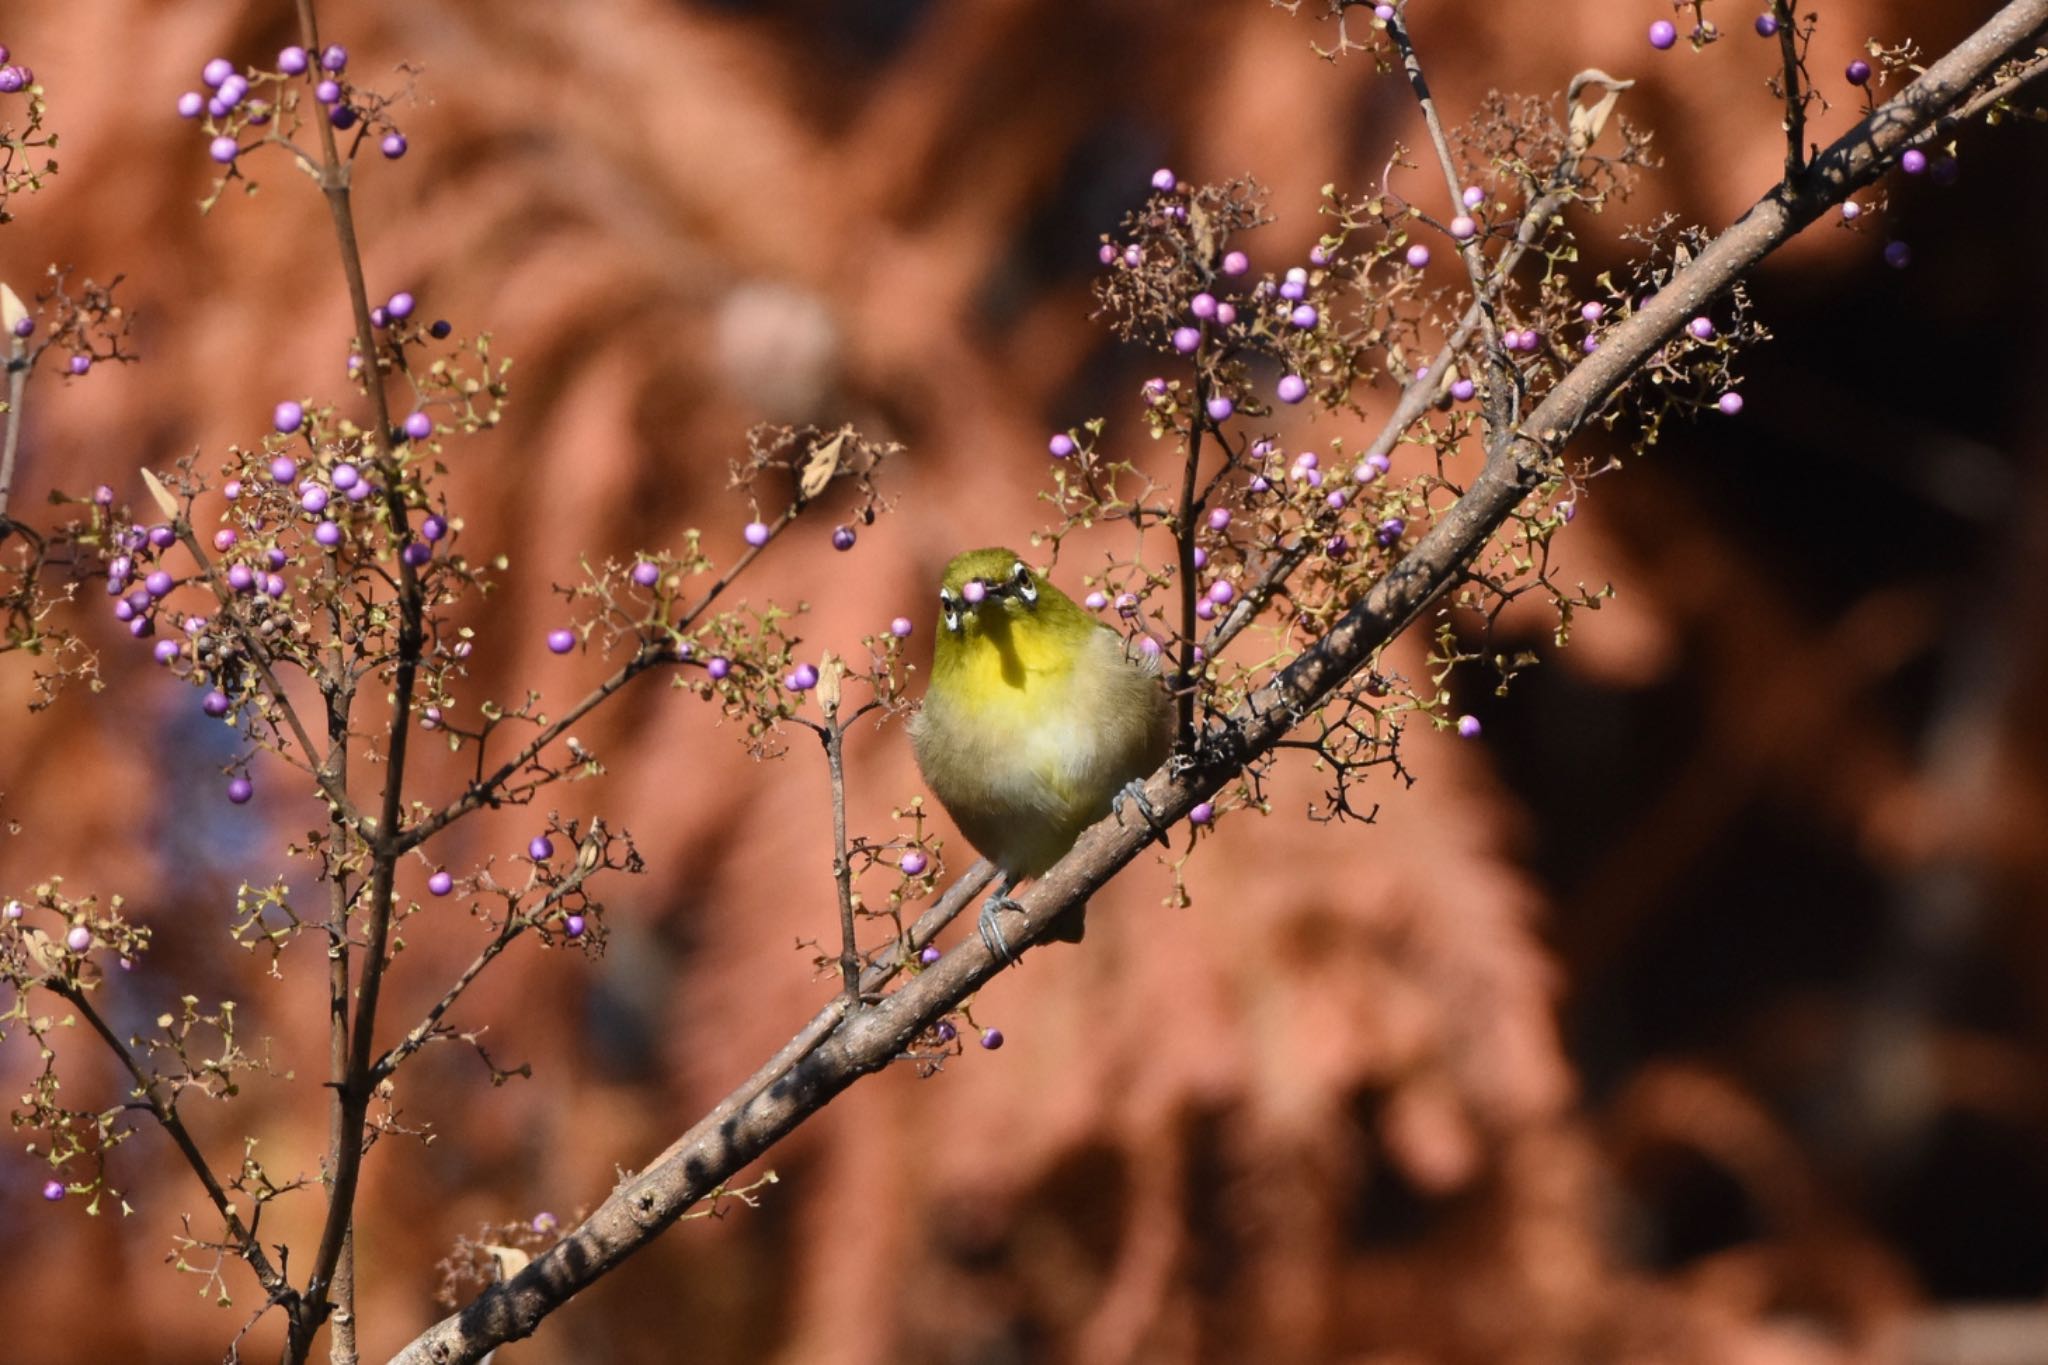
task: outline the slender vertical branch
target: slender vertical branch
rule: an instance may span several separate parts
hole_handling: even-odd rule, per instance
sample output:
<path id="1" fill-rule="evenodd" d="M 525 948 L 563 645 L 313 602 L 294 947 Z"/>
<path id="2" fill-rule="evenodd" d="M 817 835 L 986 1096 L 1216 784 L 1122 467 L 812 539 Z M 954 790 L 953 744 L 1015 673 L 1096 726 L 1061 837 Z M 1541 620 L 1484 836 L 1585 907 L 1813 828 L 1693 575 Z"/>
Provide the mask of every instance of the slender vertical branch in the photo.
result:
<path id="1" fill-rule="evenodd" d="M 846 1009 L 857 1010 L 861 997 L 861 966 L 857 945 L 850 859 L 848 854 L 843 751 L 845 728 L 838 720 L 837 677 L 828 681 L 823 698 L 824 724 L 818 731 L 827 755 L 832 803 L 833 873 L 838 905 L 842 941 L 839 962 Z"/>
<path id="2" fill-rule="evenodd" d="M 329 1152 L 337 1152 L 348 1139 L 348 1114 L 343 1091 L 348 1078 L 351 945 L 348 926 L 351 898 L 348 874 L 337 869 L 330 881 L 328 922 Z M 348 662 L 341 597 L 338 592 L 339 558 L 331 549 L 324 557 L 322 573 L 328 584 L 327 605 L 330 647 L 325 676 L 321 680 L 327 719 L 326 785 L 345 798 L 348 794 L 349 728 L 356 683 Z M 356 1343 L 354 1226 L 352 1219 L 344 1237 L 334 1275 L 332 1297 L 334 1306 L 330 1356 L 332 1365 L 356 1365 L 358 1354 Z M 336 806 L 330 817 L 331 847 L 339 850 L 351 847 L 355 833 L 342 807 Z"/>
<path id="3" fill-rule="evenodd" d="M 340 154 L 330 120 L 317 112 L 311 120 L 318 132 L 321 151 L 318 181 L 329 211 L 353 316 L 373 421 L 372 445 L 398 565 L 398 625 L 382 801 L 372 839 L 364 956 L 343 1075 L 338 1090 L 339 1121 L 331 1134 L 329 1206 L 303 1300 L 295 1311 L 284 1354 L 290 1365 L 299 1365 L 310 1351 L 312 1338 L 329 1309 L 334 1277 L 349 1239 L 364 1146 L 363 1137 L 372 1092 L 376 1014 L 388 956 L 411 711 L 424 637 L 424 603 L 418 572 L 403 551 L 413 538 L 403 487 L 403 465 L 391 448 L 393 429 L 350 198 L 351 166 Z M 321 51 L 313 0 L 295 0 L 302 42 L 309 52 Z"/>
<path id="4" fill-rule="evenodd" d="M 1771 13 L 1777 21 L 1785 110 L 1784 126 L 1787 139 L 1784 179 L 1788 185 L 1796 183 L 1805 170 L 1805 110 L 1806 96 L 1801 85 L 1802 60 L 1799 53 L 1792 0 L 1772 0 Z"/>
<path id="5" fill-rule="evenodd" d="M 1194 390 L 1194 410 L 1191 417 L 1175 532 L 1181 612 L 1181 634 L 1177 672 L 1173 689 L 1177 706 L 1177 750 L 1192 754 L 1195 742 L 1195 696 L 1200 628 L 1194 558 L 1199 487 L 1199 470 L 1204 433 L 1209 420 L 1207 404 L 1210 391 L 1208 375 L 1198 367 Z"/>

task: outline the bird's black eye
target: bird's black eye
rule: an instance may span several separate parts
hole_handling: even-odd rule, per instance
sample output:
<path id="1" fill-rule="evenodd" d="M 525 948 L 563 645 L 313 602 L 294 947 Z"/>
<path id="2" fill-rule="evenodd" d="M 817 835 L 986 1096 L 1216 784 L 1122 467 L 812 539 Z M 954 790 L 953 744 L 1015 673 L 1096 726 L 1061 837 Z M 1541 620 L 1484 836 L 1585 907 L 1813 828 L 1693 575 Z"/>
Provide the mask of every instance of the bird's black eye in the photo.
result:
<path id="1" fill-rule="evenodd" d="M 939 594 L 943 621 L 948 629 L 957 632 L 960 628 L 960 617 L 958 604 L 949 590 L 942 587 Z"/>
<path id="2" fill-rule="evenodd" d="M 1028 567 L 1020 561 L 1013 567 L 1013 581 L 1015 589 L 1022 601 L 1029 605 L 1035 604 L 1038 594 L 1036 584 Z"/>

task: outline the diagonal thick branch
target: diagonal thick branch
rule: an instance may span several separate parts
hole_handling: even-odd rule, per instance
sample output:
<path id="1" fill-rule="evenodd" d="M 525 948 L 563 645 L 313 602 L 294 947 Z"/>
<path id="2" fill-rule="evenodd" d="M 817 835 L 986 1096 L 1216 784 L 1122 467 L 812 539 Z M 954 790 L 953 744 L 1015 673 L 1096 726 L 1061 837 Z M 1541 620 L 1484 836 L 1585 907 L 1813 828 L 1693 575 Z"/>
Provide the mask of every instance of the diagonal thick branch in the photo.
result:
<path id="1" fill-rule="evenodd" d="M 2012 0 L 1984 26 L 1808 164 L 1798 181 L 1777 184 L 1643 307 L 1604 335 L 1602 345 L 1549 392 L 1519 428 L 1495 440 L 1484 472 L 1405 557 L 1308 650 L 1208 732 L 1193 766 L 1153 774 L 1145 793 L 1166 820 L 1175 820 L 1230 781 L 1246 762 L 1269 750 L 1454 584 L 1534 488 L 1567 443 L 1699 309 L 1830 207 L 1875 178 L 1915 139 L 1950 122 L 2048 18 L 2048 0 Z M 499 1344 L 531 1335 L 545 1317 L 616 1266 L 861 1077 L 889 1066 L 920 1033 L 1000 970 L 978 937 L 969 938 L 874 1007 L 847 1013 L 836 1001 L 754 1077 L 639 1172 L 625 1179 L 591 1216 L 518 1274 L 425 1331 L 394 1358 L 403 1365 L 446 1365 L 477 1360 Z M 1112 818 L 1086 832 L 1068 855 L 1028 890 L 1011 942 L 1029 944 L 1137 857 L 1152 837 L 1146 825 L 1119 826 Z"/>

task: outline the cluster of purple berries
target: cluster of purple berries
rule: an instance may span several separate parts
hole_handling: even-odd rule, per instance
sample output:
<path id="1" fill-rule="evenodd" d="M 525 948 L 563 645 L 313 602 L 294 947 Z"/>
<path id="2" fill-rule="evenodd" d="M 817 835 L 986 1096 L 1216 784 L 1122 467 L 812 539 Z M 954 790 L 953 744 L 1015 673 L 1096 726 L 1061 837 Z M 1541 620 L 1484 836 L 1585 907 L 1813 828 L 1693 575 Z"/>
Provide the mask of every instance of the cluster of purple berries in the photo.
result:
<path id="1" fill-rule="evenodd" d="M 1266 321 L 1272 334 L 1315 331 L 1325 318 L 1322 309 L 1308 297 L 1311 286 L 1310 267 L 1326 267 L 1331 255 L 1320 245 L 1310 252 L 1310 266 L 1291 267 L 1277 284 L 1270 280 L 1256 282 L 1245 299 L 1222 298 L 1206 289 L 1189 300 L 1188 319 L 1173 328 L 1168 338 L 1171 348 L 1180 355 L 1192 355 L 1201 350 L 1209 330 L 1235 328 L 1243 310 L 1263 308 L 1270 315 Z M 1144 248 L 1135 242 L 1121 247 L 1106 241 L 1099 247 L 1098 260 L 1107 267 L 1135 270 L 1145 264 Z M 1250 260 L 1243 251 L 1230 250 L 1218 262 L 1217 273 L 1221 281 L 1236 281 L 1250 273 Z M 1295 404 L 1306 398 L 1310 387 L 1301 375 L 1288 373 L 1279 380 L 1275 392 L 1282 403 Z M 1153 190 L 1164 195 L 1185 195 L 1186 187 L 1170 168 L 1159 168 L 1150 179 Z M 1236 412 L 1237 400 L 1221 393 L 1206 400 L 1205 415 L 1214 423 L 1226 421 Z M 1069 458 L 1078 449 L 1070 433 L 1053 435 L 1048 446 L 1053 458 Z M 1432 258 L 1428 245 L 1417 243 L 1408 246 L 1404 259 L 1415 270 L 1425 269 Z M 1153 379 L 1144 386 L 1143 396 L 1148 406 L 1156 406 L 1169 391 L 1164 379 Z M 1186 204 L 1166 204 L 1165 214 L 1185 221 Z M 1477 231 L 1471 219 L 1459 217 L 1463 238 Z"/>
<path id="2" fill-rule="evenodd" d="M 24 64 L 11 63 L 11 54 L 5 45 L 0 45 L 0 94 L 17 93 L 34 85 L 34 74 L 31 68 Z"/>

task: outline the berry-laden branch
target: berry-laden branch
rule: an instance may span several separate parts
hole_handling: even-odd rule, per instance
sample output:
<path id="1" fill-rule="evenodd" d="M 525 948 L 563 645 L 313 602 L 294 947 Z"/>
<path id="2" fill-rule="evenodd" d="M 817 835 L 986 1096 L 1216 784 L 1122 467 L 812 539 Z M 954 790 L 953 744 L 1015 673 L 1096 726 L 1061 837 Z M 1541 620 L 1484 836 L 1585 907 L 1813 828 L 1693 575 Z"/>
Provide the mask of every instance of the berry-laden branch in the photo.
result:
<path id="1" fill-rule="evenodd" d="M 1739 221 L 1701 250 L 1655 297 L 1604 335 L 1601 346 L 1557 384 L 1517 430 L 1500 434 L 1472 488 L 1323 636 L 1210 730 L 1197 765 L 1154 773 L 1144 792 L 1165 819 L 1178 820 L 1272 747 L 1459 580 L 1565 446 L 1699 310 L 1828 208 L 1873 179 L 1912 141 L 1953 117 L 2048 18 L 2048 0 L 2012 0 L 1985 25 L 1817 157 L 1799 182 L 1774 185 Z M 926 1029 L 1001 970 L 985 945 L 973 935 L 874 1007 L 845 1013 L 842 996 L 756 1075 L 646 1167 L 623 1181 L 595 1212 L 521 1272 L 423 1333 L 395 1358 L 402 1365 L 449 1365 L 477 1360 L 499 1344 L 531 1335 L 546 1316 L 612 1269 L 857 1080 L 890 1064 Z M 1029 945 L 1138 856 L 1152 838 L 1149 826 L 1108 819 L 1085 832 L 1072 850 L 1021 897 L 1022 914 L 1005 926 L 1012 946 Z"/>
<path id="2" fill-rule="evenodd" d="M 292 1307 L 285 1358 L 292 1365 L 307 1359 L 315 1335 L 333 1303 L 339 1303 L 343 1316 L 335 1343 L 338 1358 L 353 1359 L 353 1272 L 337 1277 L 352 1239 L 353 1212 L 373 1083 L 376 1014 L 388 955 L 396 864 L 401 855 L 393 840 L 404 810 L 403 795 L 413 697 L 425 634 L 422 585 L 408 549 L 413 533 L 397 459 L 388 449 L 393 429 L 350 199 L 351 163 L 339 153 L 331 118 L 314 118 L 321 144 L 318 182 L 330 212 L 355 325 L 357 353 L 362 356 L 386 508 L 397 554 L 399 619 L 381 808 L 373 838 L 363 963 L 346 1049 L 333 1049 L 344 1065 L 329 1078 L 333 1087 L 328 1211 L 303 1296 Z M 301 40 L 307 52 L 321 52 L 313 0 L 295 0 Z M 344 921 L 335 943 L 344 956 L 334 975 L 346 990 L 348 938 Z M 346 764 L 346 753 L 330 759 L 325 777 Z M 338 718 L 345 744 L 346 716 Z"/>

